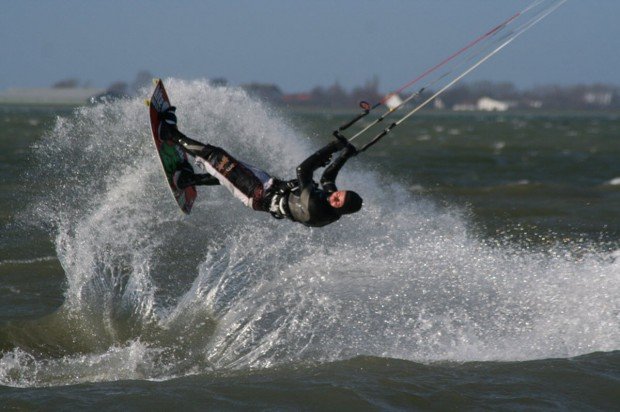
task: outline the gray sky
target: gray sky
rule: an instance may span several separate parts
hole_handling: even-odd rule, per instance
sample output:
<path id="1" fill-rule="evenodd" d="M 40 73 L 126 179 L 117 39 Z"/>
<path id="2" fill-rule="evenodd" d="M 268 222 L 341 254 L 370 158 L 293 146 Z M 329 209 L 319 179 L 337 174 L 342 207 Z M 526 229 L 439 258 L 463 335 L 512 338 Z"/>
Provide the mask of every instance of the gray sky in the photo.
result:
<path id="1" fill-rule="evenodd" d="M 277 84 L 286 92 L 305 91 L 316 85 L 328 86 L 337 81 L 346 88 L 360 85 L 377 74 L 382 91 L 392 90 L 411 79 L 500 22 L 530 4 L 531 0 L 234 0 L 209 1 L 189 0 L 162 1 L 130 0 L 82 1 L 70 0 L 0 0 L 0 91 L 12 87 L 46 87 L 62 79 L 73 77 L 103 88 L 118 80 L 131 82 L 139 70 L 147 70 L 159 77 L 174 77 L 186 79 L 224 77 L 234 84 L 254 81 Z M 467 79 L 474 80 L 510 81 L 521 87 L 552 83 L 566 84 L 603 82 L 620 85 L 620 0 L 570 0 L 557 11 L 499 53 Z"/>

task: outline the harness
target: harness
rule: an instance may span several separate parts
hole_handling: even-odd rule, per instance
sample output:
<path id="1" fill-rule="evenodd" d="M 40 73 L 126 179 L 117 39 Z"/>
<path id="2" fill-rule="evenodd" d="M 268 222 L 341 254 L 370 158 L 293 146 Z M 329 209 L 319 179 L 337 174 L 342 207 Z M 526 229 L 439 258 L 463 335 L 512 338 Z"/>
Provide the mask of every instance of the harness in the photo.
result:
<path id="1" fill-rule="evenodd" d="M 296 179 L 287 182 L 277 181 L 272 187 L 272 194 L 270 194 L 269 207 L 269 212 L 274 218 L 279 219 L 287 218 L 293 220 L 288 204 L 288 197 L 291 192 L 297 190 L 299 185 Z"/>

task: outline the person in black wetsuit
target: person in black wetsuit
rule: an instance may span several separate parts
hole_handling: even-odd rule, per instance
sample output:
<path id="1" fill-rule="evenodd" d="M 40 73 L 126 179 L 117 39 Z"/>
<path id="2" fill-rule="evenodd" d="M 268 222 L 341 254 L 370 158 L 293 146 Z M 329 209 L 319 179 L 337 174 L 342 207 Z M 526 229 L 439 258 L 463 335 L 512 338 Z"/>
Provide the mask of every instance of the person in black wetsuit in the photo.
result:
<path id="1" fill-rule="evenodd" d="M 357 150 L 345 139 L 330 143 L 303 161 L 296 169 L 297 179 L 286 181 L 274 178 L 264 171 L 236 159 L 219 147 L 201 143 L 186 136 L 179 131 L 176 124 L 175 108 L 172 107 L 163 113 L 163 120 L 160 125 L 160 136 L 165 140 L 173 140 L 189 154 L 196 158 L 196 162 L 206 170 L 208 174 L 195 174 L 192 167 L 188 164 L 177 173 L 177 185 L 180 189 L 192 185 L 223 185 L 247 206 L 257 210 L 269 212 L 277 219 L 287 218 L 310 227 L 321 227 L 337 221 L 341 216 L 359 211 L 362 206 L 362 198 L 353 191 L 338 190 L 335 181 L 339 171 L 348 159 L 357 154 Z M 320 178 L 320 185 L 314 181 L 313 174 L 319 167 L 327 167 Z M 338 152 L 342 153 L 330 164 L 332 156 Z"/>

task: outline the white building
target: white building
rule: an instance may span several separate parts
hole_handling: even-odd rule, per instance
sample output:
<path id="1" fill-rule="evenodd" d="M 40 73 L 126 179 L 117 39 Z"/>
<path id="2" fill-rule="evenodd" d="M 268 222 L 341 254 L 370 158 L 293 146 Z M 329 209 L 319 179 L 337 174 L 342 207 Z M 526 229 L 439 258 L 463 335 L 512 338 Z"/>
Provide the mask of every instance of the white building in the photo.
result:
<path id="1" fill-rule="evenodd" d="M 512 107 L 516 106 L 516 103 L 512 102 L 501 101 L 492 99 L 488 97 L 482 97 L 476 102 L 466 102 L 454 105 L 451 110 L 458 111 L 498 111 L 502 112 L 507 110 Z"/>
<path id="2" fill-rule="evenodd" d="M 502 112 L 507 110 L 514 105 L 513 103 L 495 100 L 488 97 L 483 97 L 478 100 L 477 105 L 477 109 L 481 111 L 498 111 Z"/>
<path id="3" fill-rule="evenodd" d="M 603 106 L 608 106 L 611 104 L 613 96 L 611 92 L 588 92 L 583 96 L 584 101 L 588 104 Z"/>

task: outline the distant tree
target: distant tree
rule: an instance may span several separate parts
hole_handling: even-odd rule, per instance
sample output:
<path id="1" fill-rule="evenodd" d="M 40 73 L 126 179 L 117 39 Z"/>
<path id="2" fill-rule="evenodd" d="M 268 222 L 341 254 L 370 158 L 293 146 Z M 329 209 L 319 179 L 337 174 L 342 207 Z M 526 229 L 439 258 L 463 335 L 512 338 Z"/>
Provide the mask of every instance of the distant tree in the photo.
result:
<path id="1" fill-rule="evenodd" d="M 77 88 L 79 84 L 79 81 L 75 78 L 67 78 L 69 79 L 64 79 L 57 82 L 53 85 L 53 88 Z"/>
<path id="2" fill-rule="evenodd" d="M 137 74 L 131 86 L 131 90 L 134 94 L 138 93 L 141 89 L 149 86 L 151 82 L 154 77 L 152 73 L 146 70 L 140 70 Z"/>
<path id="3" fill-rule="evenodd" d="M 122 81 L 118 81 L 113 83 L 107 88 L 107 93 L 117 96 L 125 96 L 129 94 L 128 91 L 128 84 Z"/>
<path id="4" fill-rule="evenodd" d="M 341 86 L 337 80 L 333 85 L 328 88 L 327 91 L 328 107 L 341 107 L 348 106 L 351 100 L 346 91 Z"/>
<path id="5" fill-rule="evenodd" d="M 210 79 L 209 83 L 213 86 L 216 87 L 223 87 L 228 85 L 228 80 L 222 77 L 215 77 L 217 78 Z"/>
<path id="6" fill-rule="evenodd" d="M 321 106 L 325 106 L 327 103 L 327 94 L 324 88 L 320 86 L 316 86 L 311 90 L 310 95 L 311 96 L 310 101 L 312 105 Z"/>
<path id="7" fill-rule="evenodd" d="M 470 88 L 465 84 L 461 84 L 453 87 L 447 91 L 442 95 L 442 99 L 447 107 L 452 107 L 457 104 L 472 103 L 475 99 L 472 93 Z"/>
<path id="8" fill-rule="evenodd" d="M 615 109 L 620 108 L 620 87 L 612 87 L 612 98 L 611 107 Z"/>
<path id="9" fill-rule="evenodd" d="M 509 82 L 501 82 L 480 81 L 472 83 L 468 86 L 472 95 L 476 96 L 476 98 L 485 97 L 489 97 L 500 100 L 511 100 L 518 99 L 519 93 L 513 84 Z"/>
<path id="10" fill-rule="evenodd" d="M 262 99 L 270 101 L 276 103 L 281 103 L 283 99 L 283 94 L 278 86 L 271 84 L 251 83 L 249 84 L 241 85 L 242 88 L 251 95 L 255 96 Z"/>
<path id="11" fill-rule="evenodd" d="M 367 101 L 373 103 L 381 100 L 381 96 L 379 92 L 379 81 L 378 76 L 375 75 L 371 80 L 366 81 L 365 85 L 360 87 L 359 86 L 354 88 L 350 96 L 352 103 L 363 101 Z"/>

